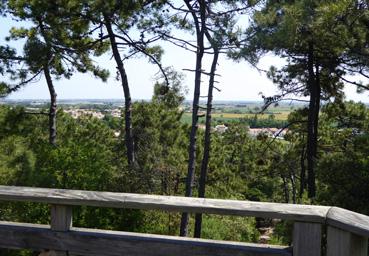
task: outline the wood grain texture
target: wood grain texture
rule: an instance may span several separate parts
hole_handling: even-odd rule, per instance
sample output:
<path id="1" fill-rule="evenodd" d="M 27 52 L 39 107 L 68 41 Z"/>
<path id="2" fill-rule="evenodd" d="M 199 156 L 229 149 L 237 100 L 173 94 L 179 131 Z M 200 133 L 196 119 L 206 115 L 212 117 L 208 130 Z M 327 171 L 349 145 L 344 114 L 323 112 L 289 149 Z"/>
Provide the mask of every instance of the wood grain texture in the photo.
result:
<path id="1" fill-rule="evenodd" d="M 102 192 L 74 190 L 50 189 L 40 188 L 22 187 L 0 186 L 0 200 L 13 201 L 43 202 L 45 203 L 65 205 L 84 205 L 101 207 L 122 208 L 145 209 L 197 213 L 203 213 L 227 215 L 248 216 L 283 219 L 307 222 L 325 223 L 325 220 L 329 207 L 321 206 L 301 205 L 274 203 L 243 201 L 213 199 L 195 198 L 168 196 Z"/>
<path id="2" fill-rule="evenodd" d="M 50 224 L 51 222 L 51 229 L 55 231 L 67 231 L 71 229 L 72 225 L 72 208 L 71 206 L 59 205 L 51 205 L 50 207 L 51 215 L 51 219 Z"/>
<path id="3" fill-rule="evenodd" d="M 368 239 L 334 227 L 328 226 L 327 233 L 327 256 L 368 256 Z"/>
<path id="4" fill-rule="evenodd" d="M 367 237 L 359 236 L 355 234 L 351 233 L 351 250 L 350 255 L 357 256 L 368 256 L 368 239 Z"/>
<path id="5" fill-rule="evenodd" d="M 369 216 L 364 215 L 337 207 L 331 207 L 327 214 L 327 224 L 331 226 L 335 227 L 351 232 L 360 236 L 369 237 Z"/>
<path id="6" fill-rule="evenodd" d="M 112 256 L 125 255 L 134 256 L 138 255 L 143 256 L 186 256 L 190 255 L 197 256 L 222 256 L 227 255 L 242 256 L 292 255 L 289 249 L 285 247 L 243 243 L 218 241 L 210 240 L 153 235 L 141 234 L 124 232 L 82 229 L 73 228 L 71 231 L 65 232 L 52 231 L 49 227 L 50 226 L 4 222 L 0 222 L 0 247 L 17 249 L 26 248 L 37 250 L 48 248 L 49 249 L 61 251 L 67 251 L 72 255 L 105 255 Z"/>
<path id="7" fill-rule="evenodd" d="M 293 232 L 293 256 L 320 256 L 321 254 L 322 228 L 322 224 L 310 223 L 295 222 Z"/>
<path id="8" fill-rule="evenodd" d="M 68 231 L 71 229 L 72 225 L 72 207 L 70 206 L 58 205 L 52 205 L 50 206 L 51 216 L 51 222 L 50 220 L 51 226 L 51 230 L 58 231 Z M 52 251 L 48 252 L 57 256 L 69 256 L 68 252 L 62 251 Z"/>

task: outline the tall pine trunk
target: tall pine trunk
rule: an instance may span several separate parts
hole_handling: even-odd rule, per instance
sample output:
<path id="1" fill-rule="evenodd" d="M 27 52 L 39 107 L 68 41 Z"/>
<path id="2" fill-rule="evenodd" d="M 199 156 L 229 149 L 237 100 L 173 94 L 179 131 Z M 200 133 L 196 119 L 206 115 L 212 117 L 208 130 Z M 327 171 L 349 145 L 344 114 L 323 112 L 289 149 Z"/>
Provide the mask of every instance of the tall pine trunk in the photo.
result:
<path id="1" fill-rule="evenodd" d="M 56 127 L 57 103 L 57 95 L 54 87 L 49 68 L 47 64 L 45 64 L 43 68 L 44 73 L 46 80 L 50 96 L 49 120 L 49 143 L 52 145 L 56 146 L 56 141 L 57 131 Z"/>
<path id="2" fill-rule="evenodd" d="M 185 0 L 185 4 L 190 11 L 194 21 L 196 27 L 197 45 L 196 61 L 195 78 L 194 93 L 192 109 L 192 120 L 190 137 L 189 152 L 188 172 L 187 172 L 185 197 L 191 197 L 192 193 L 195 170 L 196 154 L 196 143 L 197 139 L 198 119 L 199 102 L 202 70 L 202 60 L 204 53 L 204 40 L 205 18 L 205 0 L 199 0 L 200 8 L 200 17 L 201 18 L 197 17 L 196 10 L 193 9 L 192 4 L 189 0 Z M 180 229 L 180 236 L 187 236 L 188 234 L 189 213 L 182 213 Z"/>
<path id="3" fill-rule="evenodd" d="M 309 198 L 314 198 L 316 194 L 315 171 L 315 165 L 317 154 L 318 123 L 320 106 L 320 95 L 321 93 L 319 77 L 319 70 L 317 66 L 314 72 L 314 47 L 312 41 L 309 45 L 308 62 L 309 86 L 310 100 L 309 104 L 308 125 L 307 148 L 307 169 L 308 175 L 307 179 L 308 187 L 308 194 Z"/>
<path id="4" fill-rule="evenodd" d="M 116 62 L 118 71 L 120 75 L 122 87 L 123 88 L 125 103 L 125 135 L 126 155 L 128 162 L 129 166 L 132 167 L 135 161 L 134 146 L 133 134 L 132 129 L 132 102 L 127 75 L 124 66 L 122 59 L 119 52 L 115 36 L 112 27 L 110 19 L 108 15 L 104 15 L 105 26 L 107 30 L 113 55 Z"/>
<path id="5" fill-rule="evenodd" d="M 211 143 L 211 128 L 212 112 L 213 94 L 215 74 L 218 61 L 219 51 L 218 49 L 214 49 L 214 54 L 210 73 L 208 93 L 207 107 L 205 128 L 204 149 L 200 175 L 198 193 L 198 198 L 205 198 L 205 192 L 206 180 L 208 169 L 208 165 L 210 157 Z M 194 237 L 199 238 L 201 237 L 202 219 L 202 214 L 195 214 L 195 228 Z"/>

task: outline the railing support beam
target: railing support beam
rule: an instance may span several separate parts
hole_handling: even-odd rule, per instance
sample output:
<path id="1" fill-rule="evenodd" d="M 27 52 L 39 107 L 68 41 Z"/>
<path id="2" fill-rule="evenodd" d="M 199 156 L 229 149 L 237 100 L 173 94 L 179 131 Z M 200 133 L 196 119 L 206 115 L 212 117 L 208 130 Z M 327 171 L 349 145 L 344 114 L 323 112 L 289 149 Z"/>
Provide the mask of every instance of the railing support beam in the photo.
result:
<path id="1" fill-rule="evenodd" d="M 70 230 L 72 226 L 72 208 L 71 206 L 59 205 L 51 205 L 51 222 L 50 227 L 51 225 L 51 230 L 56 231 L 60 231 L 65 232 Z M 55 255 L 58 256 L 66 256 L 69 254 L 63 251 L 55 251 Z"/>
<path id="2" fill-rule="evenodd" d="M 294 222 L 293 239 L 293 256 L 321 256 L 321 251 L 322 229 L 322 225 L 317 223 Z"/>
<path id="3" fill-rule="evenodd" d="M 327 256 L 368 256 L 368 238 L 356 235 L 347 231 L 342 230 L 334 227 L 328 226 L 327 235 Z"/>

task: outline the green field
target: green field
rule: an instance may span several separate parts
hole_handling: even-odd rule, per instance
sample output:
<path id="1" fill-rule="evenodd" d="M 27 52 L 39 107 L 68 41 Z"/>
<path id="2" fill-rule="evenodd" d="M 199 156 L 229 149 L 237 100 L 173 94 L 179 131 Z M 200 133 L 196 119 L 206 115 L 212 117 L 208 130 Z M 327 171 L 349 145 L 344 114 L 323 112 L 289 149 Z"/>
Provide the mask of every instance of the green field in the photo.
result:
<path id="1" fill-rule="evenodd" d="M 263 102 L 255 102 L 237 103 L 233 102 L 219 103 L 220 102 L 213 104 L 213 111 L 212 118 L 213 116 L 214 125 L 218 123 L 236 122 L 243 119 L 252 119 L 256 116 L 258 120 L 264 120 L 271 119 L 277 122 L 285 122 L 291 112 L 303 106 L 302 104 L 294 104 L 282 103 L 276 106 L 271 106 L 261 114 L 260 112 L 263 106 Z M 184 107 L 185 113 L 183 114 L 182 121 L 186 123 L 190 124 L 192 116 L 190 104 L 186 103 Z M 204 123 L 205 118 L 203 117 L 199 118 L 200 123 Z M 201 111 L 202 115 L 206 111 Z"/>
<path id="2" fill-rule="evenodd" d="M 279 121 L 286 121 L 288 116 L 290 112 L 289 111 L 285 111 L 283 112 L 276 113 L 270 114 L 259 114 L 241 113 L 243 114 L 237 113 L 221 113 L 217 112 L 212 114 L 213 121 L 217 123 L 224 123 L 237 121 L 243 119 L 251 119 L 255 117 L 255 116 L 260 120 L 264 120 L 273 118 L 274 120 Z M 192 114 L 193 113 L 185 112 L 182 117 L 182 121 L 189 124 L 191 123 Z M 199 119 L 201 123 L 205 122 L 205 117 L 202 117 Z"/>

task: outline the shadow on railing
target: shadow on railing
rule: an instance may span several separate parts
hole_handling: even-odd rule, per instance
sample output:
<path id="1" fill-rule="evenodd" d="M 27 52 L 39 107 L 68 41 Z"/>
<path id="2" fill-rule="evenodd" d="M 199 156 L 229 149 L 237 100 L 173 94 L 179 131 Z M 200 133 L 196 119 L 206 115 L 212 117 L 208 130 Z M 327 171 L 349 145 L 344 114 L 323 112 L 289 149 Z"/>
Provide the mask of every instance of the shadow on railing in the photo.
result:
<path id="1" fill-rule="evenodd" d="M 369 217 L 360 214 L 335 207 L 270 203 L 243 201 L 178 197 L 119 193 L 22 187 L 0 186 L 0 200 L 8 201 L 38 202 L 51 204 L 51 225 L 42 225 L 6 222 L 0 222 L 0 248 L 43 250 L 48 249 L 56 251 L 57 255 L 119 255 L 166 256 L 197 255 L 206 256 L 235 255 L 252 256 L 275 255 L 319 256 L 323 254 L 329 256 L 368 256 Z M 85 229 L 72 227 L 72 209 L 73 205 L 103 207 L 174 211 L 181 212 L 260 217 L 290 220 L 294 220 L 293 241 L 292 248 L 280 246 L 209 240 L 125 232 Z"/>

